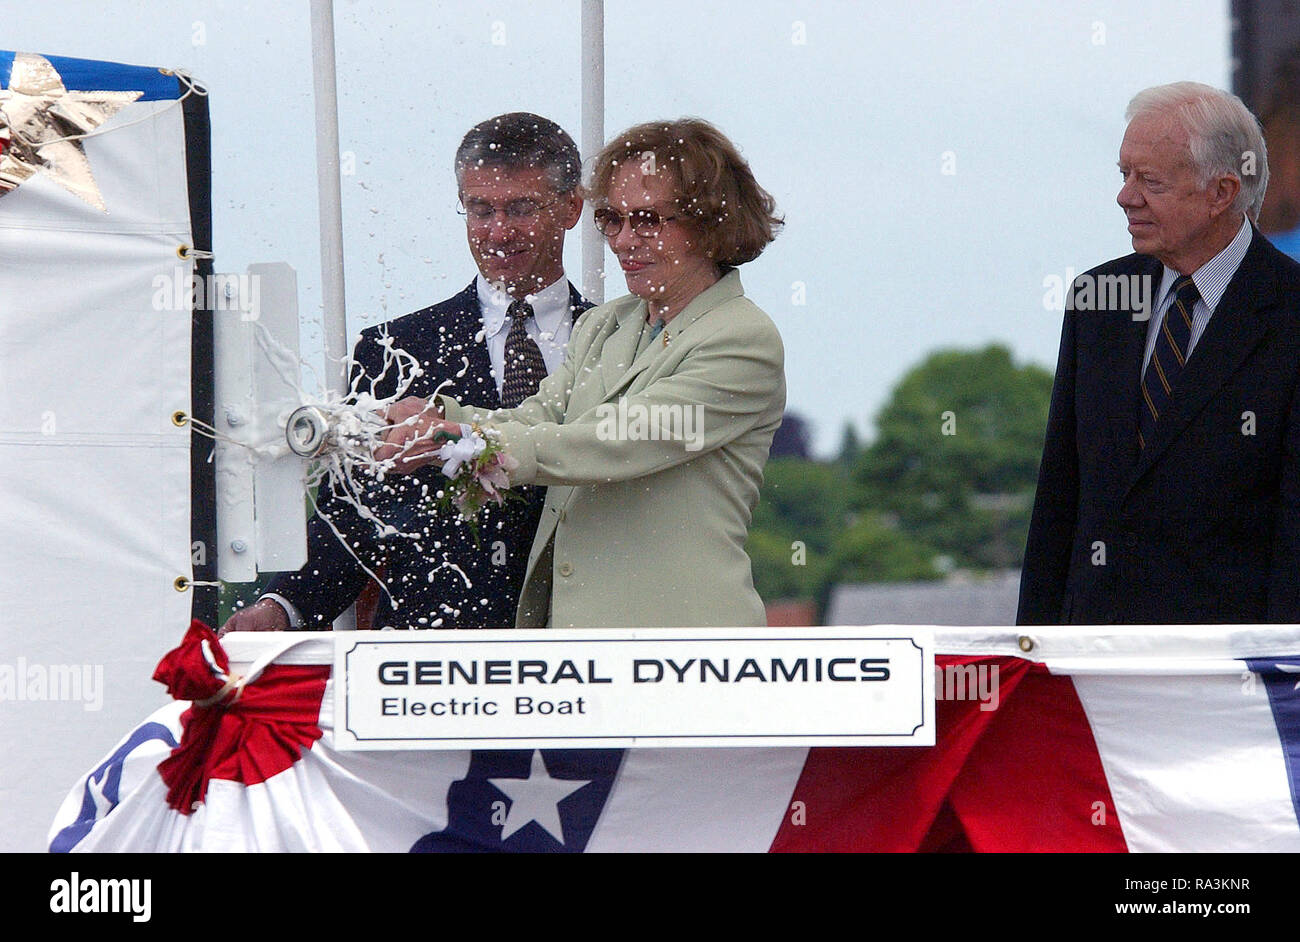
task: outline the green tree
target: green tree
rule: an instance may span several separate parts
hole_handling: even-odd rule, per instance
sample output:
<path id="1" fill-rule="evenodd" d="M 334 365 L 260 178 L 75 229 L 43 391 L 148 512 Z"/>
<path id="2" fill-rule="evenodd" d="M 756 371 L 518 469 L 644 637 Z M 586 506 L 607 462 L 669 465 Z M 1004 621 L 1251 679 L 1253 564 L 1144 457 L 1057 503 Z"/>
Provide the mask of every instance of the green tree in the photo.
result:
<path id="1" fill-rule="evenodd" d="M 976 568 L 1005 568 L 1021 564 L 1052 384 L 1051 373 L 1034 365 L 1017 366 L 1005 346 L 993 345 L 978 351 L 949 350 L 933 353 L 901 379 L 877 420 L 878 436 L 854 466 L 855 507 L 881 512 L 896 520 L 901 532 L 952 557 L 956 564 Z"/>
<path id="2" fill-rule="evenodd" d="M 851 470 L 858 460 L 863 449 L 858 432 L 853 423 L 847 421 L 842 429 L 841 441 L 836 461 L 847 469 Z"/>
<path id="3" fill-rule="evenodd" d="M 828 584 L 847 582 L 892 582 L 936 579 L 942 575 L 936 566 L 936 549 L 915 539 L 875 514 L 865 514 L 858 517 L 837 536 L 825 563 L 825 577 Z"/>
<path id="4" fill-rule="evenodd" d="M 852 483 L 845 467 L 838 461 L 825 463 L 789 457 L 769 460 L 747 547 L 753 567 L 756 588 L 765 600 L 790 599 L 814 599 L 823 607 L 831 589 L 836 582 L 887 581 L 934 578 L 938 575 L 933 563 L 937 551 L 891 526 L 888 521 L 873 513 L 859 514 L 851 511 Z"/>
<path id="5" fill-rule="evenodd" d="M 843 528 L 849 512 L 850 482 L 842 467 L 794 457 L 780 457 L 769 460 L 764 473 L 764 482 L 751 526 L 747 547 L 753 567 L 756 588 L 766 601 L 782 598 L 815 598 L 823 580 L 827 557 L 837 533 Z"/>

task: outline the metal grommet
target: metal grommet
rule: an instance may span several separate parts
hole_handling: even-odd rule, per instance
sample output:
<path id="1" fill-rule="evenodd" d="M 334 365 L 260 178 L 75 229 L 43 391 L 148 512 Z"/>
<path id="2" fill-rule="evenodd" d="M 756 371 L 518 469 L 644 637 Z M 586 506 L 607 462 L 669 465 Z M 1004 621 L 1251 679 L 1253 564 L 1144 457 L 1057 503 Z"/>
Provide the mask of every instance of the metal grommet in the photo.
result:
<path id="1" fill-rule="evenodd" d="M 1033 650 L 1035 646 L 1035 642 L 1031 637 L 1021 635 L 1018 639 L 1018 646 L 1021 651 L 1027 653 Z"/>
<path id="2" fill-rule="evenodd" d="M 185 244 L 181 244 L 176 248 L 176 253 L 179 258 L 183 260 L 188 260 L 191 247 Z"/>
<path id="3" fill-rule="evenodd" d="M 172 75 L 174 74 L 173 70 L 161 66 L 158 70 L 161 74 L 166 75 Z"/>
<path id="4" fill-rule="evenodd" d="M 179 576 L 173 581 L 173 586 L 176 591 L 181 592 L 187 591 L 190 587 L 190 580 L 184 576 Z"/>
<path id="5" fill-rule="evenodd" d="M 325 416 L 318 408 L 309 405 L 299 407 L 290 415 L 286 425 L 286 441 L 292 452 L 300 457 L 309 458 L 316 457 L 326 446 L 329 429 L 328 422 Z"/>
<path id="6" fill-rule="evenodd" d="M 178 410 L 171 415 L 171 420 L 174 425 L 179 427 L 183 427 L 190 421 L 188 416 L 184 411 Z"/>

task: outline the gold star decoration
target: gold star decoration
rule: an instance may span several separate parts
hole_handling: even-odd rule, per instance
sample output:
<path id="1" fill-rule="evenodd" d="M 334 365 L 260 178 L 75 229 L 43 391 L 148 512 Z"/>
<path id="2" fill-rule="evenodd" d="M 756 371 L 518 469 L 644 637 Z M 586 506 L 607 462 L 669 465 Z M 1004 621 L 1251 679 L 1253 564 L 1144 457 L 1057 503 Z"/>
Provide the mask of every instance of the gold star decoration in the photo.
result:
<path id="1" fill-rule="evenodd" d="M 40 170 L 67 190 L 102 212 L 107 211 L 84 151 L 82 136 L 92 131 L 142 95 L 143 91 L 67 91 L 56 68 L 43 55 L 15 53 L 8 89 L 0 89 L 0 196 L 5 195 Z"/>

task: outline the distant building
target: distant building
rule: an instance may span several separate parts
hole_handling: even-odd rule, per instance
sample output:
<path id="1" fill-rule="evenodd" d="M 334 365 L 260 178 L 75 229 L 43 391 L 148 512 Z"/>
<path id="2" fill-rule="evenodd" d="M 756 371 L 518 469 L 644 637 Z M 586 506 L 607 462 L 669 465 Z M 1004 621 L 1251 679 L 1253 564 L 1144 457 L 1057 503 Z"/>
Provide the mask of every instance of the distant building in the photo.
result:
<path id="1" fill-rule="evenodd" d="M 1014 626 L 1018 602 L 1020 573 L 1017 569 L 979 577 L 962 574 L 941 582 L 878 583 L 838 585 L 832 590 L 826 616 L 826 625 L 915 624 L 957 626 Z"/>

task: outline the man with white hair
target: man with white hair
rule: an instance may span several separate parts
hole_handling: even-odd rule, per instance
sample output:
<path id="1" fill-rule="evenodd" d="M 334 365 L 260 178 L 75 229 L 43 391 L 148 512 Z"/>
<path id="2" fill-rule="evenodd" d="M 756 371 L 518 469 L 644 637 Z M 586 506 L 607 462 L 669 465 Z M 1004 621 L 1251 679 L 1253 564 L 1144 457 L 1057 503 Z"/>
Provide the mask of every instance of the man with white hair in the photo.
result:
<path id="1" fill-rule="evenodd" d="M 1143 90 L 1129 104 L 1119 163 L 1122 182 L 1117 201 L 1126 214 L 1135 254 L 1099 266 L 1075 281 L 1067 307 L 1020 593 L 1018 624 L 1300 623 L 1300 266 L 1273 247 L 1254 227 L 1268 182 L 1267 157 L 1259 123 L 1236 96 L 1204 85 L 1183 82 Z"/>

